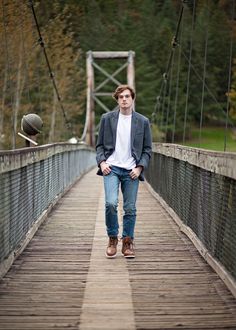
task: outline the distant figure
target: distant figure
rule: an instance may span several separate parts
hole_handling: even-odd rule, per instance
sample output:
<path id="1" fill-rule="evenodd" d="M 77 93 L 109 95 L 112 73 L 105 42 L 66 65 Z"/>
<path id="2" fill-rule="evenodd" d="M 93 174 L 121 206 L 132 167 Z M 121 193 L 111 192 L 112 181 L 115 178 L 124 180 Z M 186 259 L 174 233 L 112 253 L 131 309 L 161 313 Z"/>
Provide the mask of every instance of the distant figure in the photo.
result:
<path id="1" fill-rule="evenodd" d="M 136 202 L 139 183 L 139 180 L 144 181 L 143 171 L 148 165 L 151 155 L 151 150 L 152 144 L 149 120 L 144 116 L 134 111 L 135 92 L 129 85 L 120 85 L 115 91 L 113 96 L 118 103 L 118 109 L 102 115 L 100 124 L 100 128 L 96 147 L 97 157 L 97 162 L 99 169 L 97 175 L 103 175 L 104 180 L 105 198 L 105 218 L 107 233 L 109 238 L 108 245 L 106 249 L 106 258 L 114 258 L 117 254 L 117 250 L 119 227 L 117 211 L 119 188 L 120 184 L 123 197 L 123 207 L 124 211 L 123 220 L 122 247 L 122 254 L 127 258 L 134 258 L 135 254 L 133 245 L 135 224 L 136 220 Z"/>

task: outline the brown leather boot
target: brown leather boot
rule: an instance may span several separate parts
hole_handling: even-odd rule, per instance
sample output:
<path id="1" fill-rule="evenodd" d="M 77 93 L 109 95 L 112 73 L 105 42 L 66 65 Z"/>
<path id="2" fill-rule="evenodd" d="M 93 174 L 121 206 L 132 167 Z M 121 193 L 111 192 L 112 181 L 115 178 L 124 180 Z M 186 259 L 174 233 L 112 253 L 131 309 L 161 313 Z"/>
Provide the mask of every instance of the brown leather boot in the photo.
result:
<path id="1" fill-rule="evenodd" d="M 113 236 L 109 237 L 109 240 L 108 245 L 106 251 L 106 257 L 109 258 L 115 258 L 117 254 L 117 250 L 118 238 L 116 236 Z"/>
<path id="2" fill-rule="evenodd" d="M 133 241 L 131 238 L 132 237 L 124 237 L 122 240 L 122 253 L 124 257 L 129 258 L 135 258 L 134 246 Z"/>

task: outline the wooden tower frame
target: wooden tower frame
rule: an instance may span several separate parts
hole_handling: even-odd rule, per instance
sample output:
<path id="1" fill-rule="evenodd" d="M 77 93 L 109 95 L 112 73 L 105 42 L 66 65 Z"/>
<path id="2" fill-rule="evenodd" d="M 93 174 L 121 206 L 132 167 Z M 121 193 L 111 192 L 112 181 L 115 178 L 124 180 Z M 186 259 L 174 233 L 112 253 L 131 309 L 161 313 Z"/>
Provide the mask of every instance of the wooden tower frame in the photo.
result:
<path id="1" fill-rule="evenodd" d="M 114 77 L 119 73 L 127 67 L 127 84 L 135 89 L 135 78 L 134 61 L 135 53 L 132 51 L 88 51 L 87 54 L 86 68 L 87 70 L 87 95 L 86 118 L 87 131 L 86 136 L 86 143 L 92 146 L 96 145 L 95 144 L 95 102 L 106 112 L 111 111 L 99 98 L 99 96 L 111 96 L 111 92 L 98 92 L 102 87 L 111 82 L 118 86 L 123 83 L 120 82 Z M 114 72 L 110 74 L 94 61 L 97 59 L 102 60 L 123 59 L 127 59 L 127 61 Z M 94 80 L 94 67 L 102 74 L 106 77 L 104 81 L 95 87 Z"/>

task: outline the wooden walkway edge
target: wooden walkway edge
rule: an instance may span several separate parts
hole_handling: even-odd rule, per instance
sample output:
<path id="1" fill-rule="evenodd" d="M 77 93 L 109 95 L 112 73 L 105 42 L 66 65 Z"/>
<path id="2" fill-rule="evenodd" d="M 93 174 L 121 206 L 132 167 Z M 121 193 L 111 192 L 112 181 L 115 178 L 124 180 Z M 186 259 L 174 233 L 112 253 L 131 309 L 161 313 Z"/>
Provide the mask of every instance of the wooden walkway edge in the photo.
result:
<path id="1" fill-rule="evenodd" d="M 102 329 L 151 329 L 160 330 L 195 329 L 199 330 L 212 329 L 236 329 L 236 301 L 223 282 L 201 256 L 191 242 L 179 229 L 173 220 L 156 199 L 150 193 L 144 183 L 140 185 L 136 231 L 136 259 L 127 261 L 120 254 L 113 260 L 104 258 L 107 239 L 105 234 L 103 184 L 102 180 L 93 170 L 84 176 L 59 202 L 23 252 L 14 263 L 10 270 L 0 282 L 0 330 L 69 329 L 91 330 Z"/>

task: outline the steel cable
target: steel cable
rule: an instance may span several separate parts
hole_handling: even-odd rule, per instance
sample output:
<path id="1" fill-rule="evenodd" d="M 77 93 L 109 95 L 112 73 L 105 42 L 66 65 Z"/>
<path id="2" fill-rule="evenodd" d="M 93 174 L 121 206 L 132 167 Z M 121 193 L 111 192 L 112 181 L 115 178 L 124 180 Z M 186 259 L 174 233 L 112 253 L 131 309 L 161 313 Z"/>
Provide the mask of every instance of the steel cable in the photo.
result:
<path id="1" fill-rule="evenodd" d="M 182 0 L 182 5 L 180 11 L 176 28 L 175 34 L 172 40 L 171 45 L 171 50 L 169 55 L 165 72 L 163 75 L 163 77 L 160 89 L 159 94 L 157 97 L 157 100 L 154 108 L 154 112 L 152 114 L 152 123 L 153 121 L 157 117 L 157 113 L 160 107 L 159 103 L 162 102 L 162 95 L 163 91 L 165 91 L 166 80 L 168 79 L 169 73 L 171 67 L 172 59 L 175 49 L 178 44 L 178 38 L 180 27 L 181 22 L 183 15 L 184 8 L 184 4 L 186 1 L 187 0 Z"/>
<path id="2" fill-rule="evenodd" d="M 32 12 L 36 26 L 38 33 L 39 37 L 38 42 L 42 48 L 43 52 L 45 58 L 49 73 L 50 78 L 52 82 L 57 98 L 59 104 L 62 111 L 65 122 L 68 129 L 71 129 L 71 123 L 68 121 L 66 113 L 64 107 L 62 103 L 62 100 L 60 95 L 58 89 L 54 76 L 54 74 L 51 68 L 51 67 L 47 53 L 43 39 L 38 22 L 38 21 L 34 7 L 33 0 L 29 0 L 29 2 Z"/>
<path id="3" fill-rule="evenodd" d="M 192 20 L 191 33 L 190 43 L 189 56 L 189 61 L 187 77 L 187 81 L 186 88 L 187 88 L 186 95 L 185 110 L 184 115 L 184 119 L 183 136 L 183 144 L 185 143 L 186 133 L 187 118 L 188 110 L 189 93 L 190 83 L 191 65 L 192 56 L 193 46 L 193 35 L 194 27 L 195 9 L 195 0 L 193 0 Z"/>
<path id="4" fill-rule="evenodd" d="M 209 37 L 208 31 L 208 27 L 209 25 L 207 21 L 207 25 L 205 31 L 206 39 L 205 37 L 205 42 L 204 59 L 203 76 L 202 83 L 202 87 L 201 104 L 200 117 L 199 134 L 199 147 L 201 146 L 202 128 L 203 120 L 204 102 L 205 93 L 206 75 L 206 68 L 207 60 L 208 42 L 208 35 Z M 209 19 L 209 14 L 208 16 L 208 21 Z"/>
<path id="5" fill-rule="evenodd" d="M 227 133 L 229 117 L 230 99 L 229 95 L 231 87 L 231 81 L 232 61 L 233 53 L 232 55 L 233 49 L 233 32 L 232 25 L 234 20 L 235 10 L 235 0 L 232 0 L 232 8 L 231 27 L 231 32 L 230 45 L 229 58 L 229 62 L 228 81 L 227 96 L 226 115 L 225 123 L 224 142 L 224 151 L 226 151 L 227 137 Z"/>

